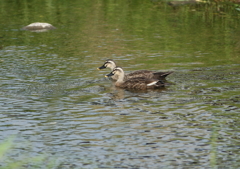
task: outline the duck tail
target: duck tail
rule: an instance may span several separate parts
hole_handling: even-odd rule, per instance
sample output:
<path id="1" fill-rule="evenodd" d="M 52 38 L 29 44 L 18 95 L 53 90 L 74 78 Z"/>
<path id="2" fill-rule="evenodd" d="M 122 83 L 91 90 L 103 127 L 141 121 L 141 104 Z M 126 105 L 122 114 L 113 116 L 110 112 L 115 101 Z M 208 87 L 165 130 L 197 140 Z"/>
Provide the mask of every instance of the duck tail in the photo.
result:
<path id="1" fill-rule="evenodd" d="M 169 75 L 173 73 L 173 71 L 169 71 L 171 72 L 157 72 L 153 73 L 155 78 L 158 79 L 163 79 Z"/>

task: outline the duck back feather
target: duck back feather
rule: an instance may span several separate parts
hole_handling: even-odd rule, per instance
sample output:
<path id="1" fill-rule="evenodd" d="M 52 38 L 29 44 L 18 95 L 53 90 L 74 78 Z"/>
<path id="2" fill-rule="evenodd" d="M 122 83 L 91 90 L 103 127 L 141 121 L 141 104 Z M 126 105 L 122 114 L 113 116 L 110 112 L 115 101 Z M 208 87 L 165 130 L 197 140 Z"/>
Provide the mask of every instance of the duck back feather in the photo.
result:
<path id="1" fill-rule="evenodd" d="M 146 70 L 139 70 L 137 71 L 136 71 L 126 75 L 127 79 L 134 78 L 143 77 L 148 79 L 152 79 L 165 80 L 166 76 L 167 76 L 172 73 L 174 72 L 157 72 Z"/>

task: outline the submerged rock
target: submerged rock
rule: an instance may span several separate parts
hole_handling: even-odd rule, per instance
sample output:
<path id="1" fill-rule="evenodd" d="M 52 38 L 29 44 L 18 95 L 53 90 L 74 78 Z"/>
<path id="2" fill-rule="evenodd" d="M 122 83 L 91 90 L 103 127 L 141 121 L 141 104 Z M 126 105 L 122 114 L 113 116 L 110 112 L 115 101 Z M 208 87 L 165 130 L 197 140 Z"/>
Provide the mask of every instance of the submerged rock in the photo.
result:
<path id="1" fill-rule="evenodd" d="M 168 2 L 169 5 L 174 6 L 186 5 L 191 4 L 195 4 L 201 1 L 197 0 L 182 0 L 178 1 L 180 0 L 174 0 L 176 1 L 172 1 Z"/>
<path id="2" fill-rule="evenodd" d="M 22 28 L 24 30 L 26 30 L 34 32 L 44 32 L 50 30 L 55 29 L 57 28 L 48 23 L 34 22 L 36 23 L 32 23 Z"/>

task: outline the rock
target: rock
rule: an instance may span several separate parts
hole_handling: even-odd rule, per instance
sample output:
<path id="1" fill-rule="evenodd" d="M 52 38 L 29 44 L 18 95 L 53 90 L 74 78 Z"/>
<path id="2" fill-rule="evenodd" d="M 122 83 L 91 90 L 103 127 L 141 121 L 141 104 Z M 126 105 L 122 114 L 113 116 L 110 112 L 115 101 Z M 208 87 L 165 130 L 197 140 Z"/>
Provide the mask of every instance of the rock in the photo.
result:
<path id="1" fill-rule="evenodd" d="M 50 30 L 55 29 L 57 28 L 48 23 L 34 22 L 36 23 L 32 23 L 22 28 L 24 30 L 26 30 L 34 32 L 44 32 Z"/>

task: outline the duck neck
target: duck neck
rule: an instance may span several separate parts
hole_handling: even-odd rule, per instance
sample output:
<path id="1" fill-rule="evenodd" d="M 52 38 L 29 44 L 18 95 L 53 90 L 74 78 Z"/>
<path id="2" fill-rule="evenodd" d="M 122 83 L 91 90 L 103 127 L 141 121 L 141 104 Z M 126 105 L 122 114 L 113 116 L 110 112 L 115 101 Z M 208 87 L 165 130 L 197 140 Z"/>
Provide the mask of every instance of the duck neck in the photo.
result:
<path id="1" fill-rule="evenodd" d="M 112 72 L 116 66 L 115 64 L 111 64 L 109 67 L 111 70 Z"/>
<path id="2" fill-rule="evenodd" d="M 117 83 L 121 83 L 124 82 L 125 76 L 124 72 L 122 72 L 122 73 L 118 75 L 118 78 Z"/>

